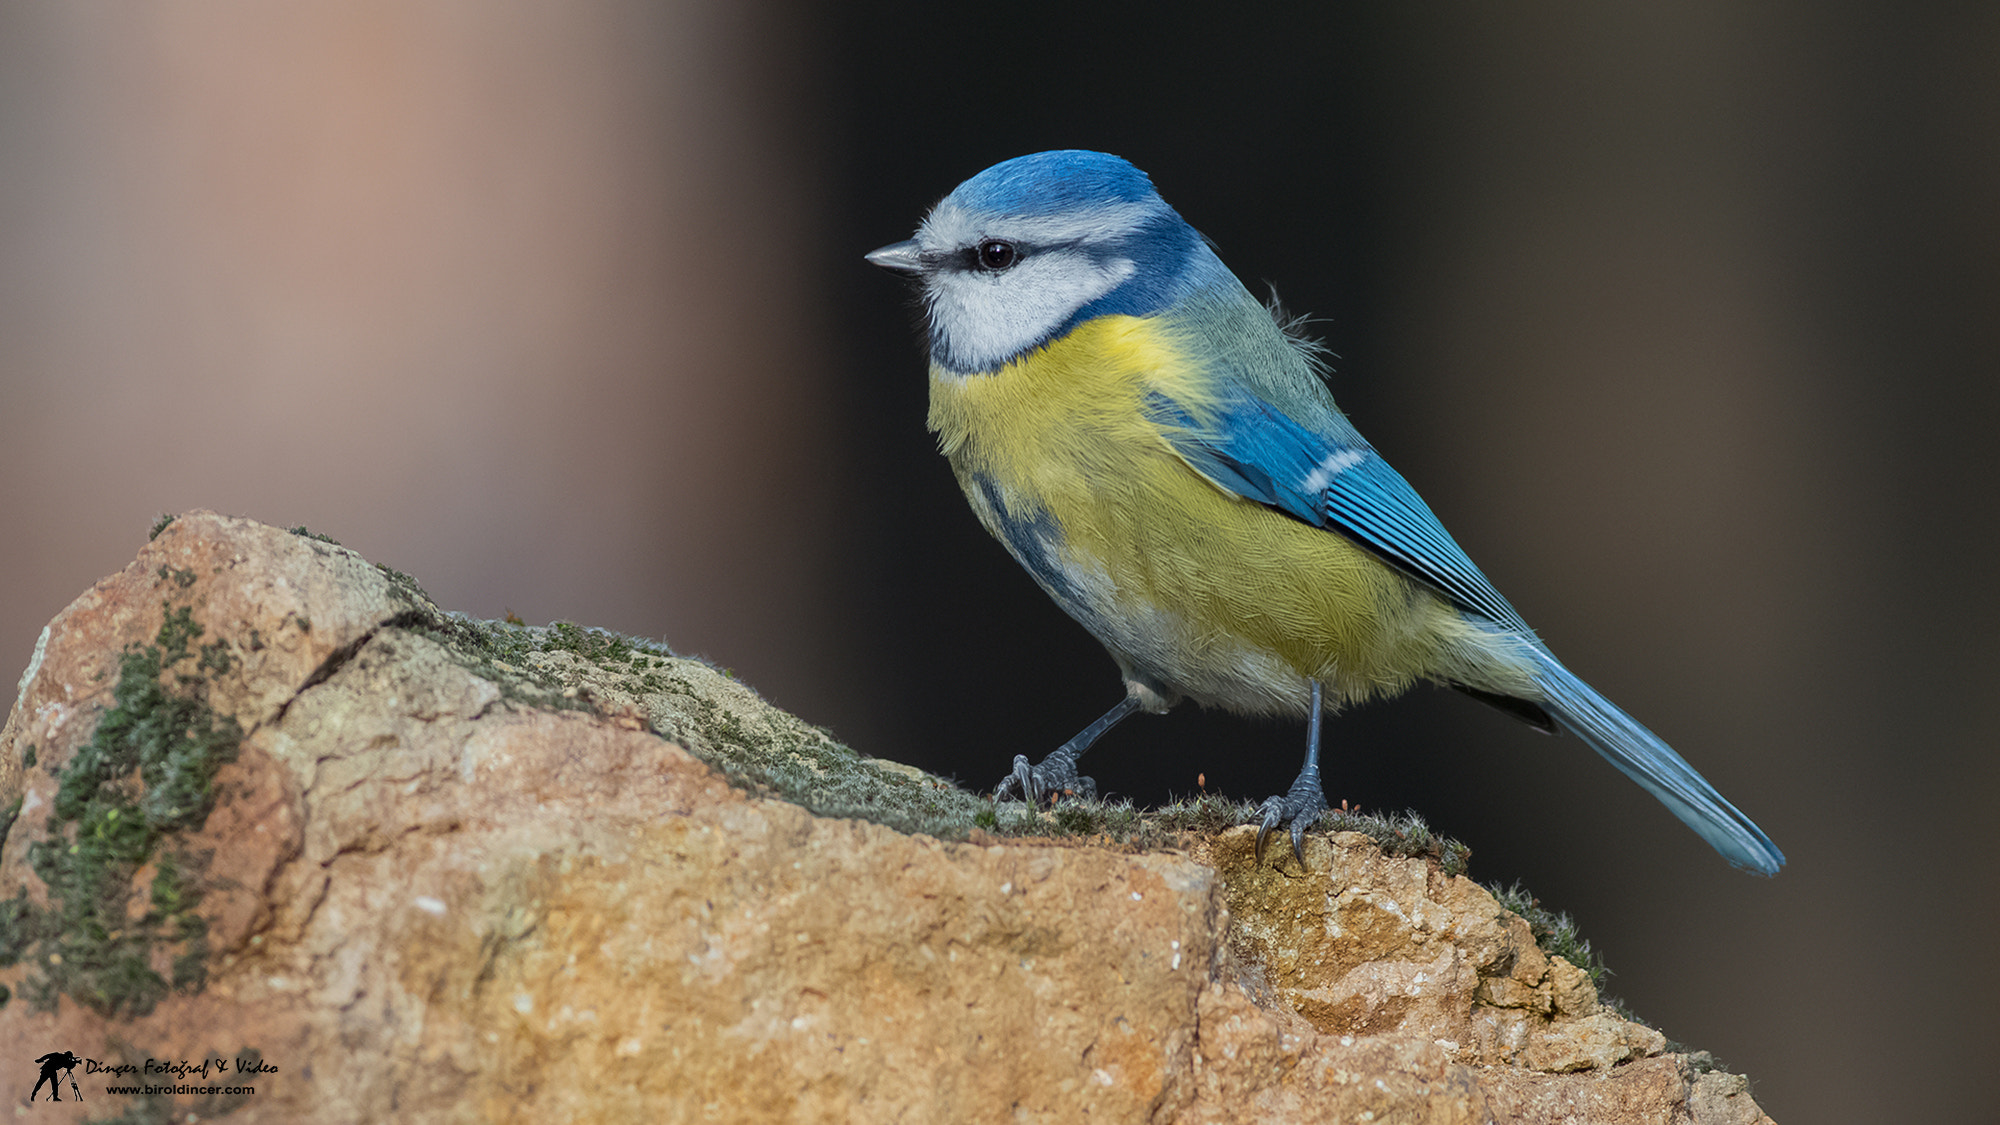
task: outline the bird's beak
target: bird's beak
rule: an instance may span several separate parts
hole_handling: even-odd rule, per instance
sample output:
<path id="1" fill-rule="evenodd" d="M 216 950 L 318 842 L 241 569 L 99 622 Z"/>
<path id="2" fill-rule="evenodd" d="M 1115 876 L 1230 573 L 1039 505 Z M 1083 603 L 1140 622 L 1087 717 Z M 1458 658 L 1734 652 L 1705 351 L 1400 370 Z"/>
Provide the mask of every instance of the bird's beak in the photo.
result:
<path id="1" fill-rule="evenodd" d="M 865 259 L 876 266 L 895 271 L 914 273 L 921 269 L 919 249 L 916 240 L 907 240 L 879 248 L 865 255 Z"/>

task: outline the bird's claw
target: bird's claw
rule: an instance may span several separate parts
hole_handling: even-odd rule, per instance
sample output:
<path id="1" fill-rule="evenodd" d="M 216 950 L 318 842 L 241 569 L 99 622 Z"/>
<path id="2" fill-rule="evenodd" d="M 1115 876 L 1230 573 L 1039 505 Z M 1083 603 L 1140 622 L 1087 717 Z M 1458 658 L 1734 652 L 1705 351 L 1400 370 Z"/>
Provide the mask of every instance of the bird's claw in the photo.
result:
<path id="1" fill-rule="evenodd" d="M 1086 799 L 1096 796 L 1095 780 L 1076 773 L 1074 757 L 1057 751 L 1037 765 L 1031 765 L 1026 755 L 1016 755 L 1012 770 L 997 786 L 994 795 L 995 800 L 1006 800 L 1018 796 L 1032 807 L 1039 807 L 1046 799 L 1052 801 L 1057 795 L 1073 795 Z"/>
<path id="2" fill-rule="evenodd" d="M 1294 853 L 1300 864 L 1304 867 L 1303 842 L 1307 828 L 1316 824 L 1327 807 L 1317 772 L 1313 771 L 1299 777 L 1286 795 L 1269 797 L 1259 806 L 1262 817 L 1254 848 L 1255 860 L 1261 864 L 1267 839 L 1273 830 L 1288 824 Z"/>

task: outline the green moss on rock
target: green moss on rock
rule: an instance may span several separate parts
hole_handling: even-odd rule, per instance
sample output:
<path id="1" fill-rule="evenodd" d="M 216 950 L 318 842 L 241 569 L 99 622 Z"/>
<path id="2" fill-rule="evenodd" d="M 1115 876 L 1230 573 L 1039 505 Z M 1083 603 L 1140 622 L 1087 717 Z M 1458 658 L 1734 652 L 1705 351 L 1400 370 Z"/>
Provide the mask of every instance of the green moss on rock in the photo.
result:
<path id="1" fill-rule="evenodd" d="M 203 632 L 187 607 L 169 608 L 153 644 L 122 653 L 112 707 L 103 715 L 90 743 L 78 750 L 61 772 L 45 838 L 29 845 L 28 863 L 47 886 L 48 907 L 38 909 L 19 897 L 0 909 L 0 961 L 21 958 L 32 944 L 34 973 L 25 989 L 40 1007 L 51 1008 L 65 994 L 103 1014 L 145 1015 L 171 988 L 198 990 L 205 981 L 206 923 L 193 911 L 201 894 L 175 844 L 180 835 L 200 828 L 214 806 L 213 780 L 216 770 L 236 756 L 243 733 L 233 718 L 214 714 L 205 701 L 203 669 L 217 664 L 212 652 L 192 648 Z M 147 902 L 136 914 L 128 906 L 139 874 L 149 863 L 155 866 Z"/>

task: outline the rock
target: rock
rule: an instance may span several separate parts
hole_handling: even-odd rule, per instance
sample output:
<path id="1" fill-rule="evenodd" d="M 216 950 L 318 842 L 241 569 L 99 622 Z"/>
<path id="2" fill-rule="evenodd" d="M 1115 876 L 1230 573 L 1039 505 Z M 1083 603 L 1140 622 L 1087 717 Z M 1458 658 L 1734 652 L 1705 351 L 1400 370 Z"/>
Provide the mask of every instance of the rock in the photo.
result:
<path id="1" fill-rule="evenodd" d="M 1765 1121 L 1739 1077 L 1702 1071 L 1651 1030 L 1601 1009 L 1587 972 L 1537 948 L 1527 925 L 1474 883 L 1350 833 L 1307 837 L 1307 873 L 1255 864 L 1246 828 L 1164 850 L 1000 838 L 970 826 L 985 804 L 909 767 L 863 759 L 712 667 L 649 644 L 565 625 L 527 631 L 446 616 L 408 580 L 321 539 L 198 511 L 184 516 L 50 623 L 0 739 L 0 802 L 15 811 L 0 854 L 0 1051 L 21 1103 L 34 1076 L 20 1061 L 67 1049 L 93 1060 L 76 1074 L 91 1113 L 270 1121 L 1326 1121 Z M 110 1084 L 194 1088 L 153 1095 L 108 1093 Z"/>

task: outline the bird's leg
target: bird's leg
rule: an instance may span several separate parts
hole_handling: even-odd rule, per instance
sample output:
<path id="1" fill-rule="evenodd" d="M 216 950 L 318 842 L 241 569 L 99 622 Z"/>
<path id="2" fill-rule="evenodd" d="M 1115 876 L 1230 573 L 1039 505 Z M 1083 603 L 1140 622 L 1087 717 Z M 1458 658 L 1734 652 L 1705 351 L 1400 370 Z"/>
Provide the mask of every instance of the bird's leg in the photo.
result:
<path id="1" fill-rule="evenodd" d="M 1255 857 L 1260 864 L 1267 836 L 1276 828 L 1288 824 L 1295 854 L 1303 867 L 1303 839 L 1306 828 L 1317 823 L 1321 813 L 1327 809 L 1319 768 L 1319 759 L 1323 712 L 1323 689 L 1319 680 L 1311 680 L 1306 757 L 1302 768 L 1286 795 L 1268 797 L 1259 808 L 1263 815 L 1255 846 Z"/>
<path id="2" fill-rule="evenodd" d="M 1046 757 L 1041 763 L 1031 766 L 1025 754 L 1015 756 L 1013 771 L 996 787 L 995 800 L 1006 799 L 1019 793 L 1031 807 L 1038 805 L 1043 797 L 1068 792 L 1087 798 L 1095 796 L 1095 783 L 1091 778 L 1079 776 L 1076 770 L 1077 758 L 1094 742 L 1115 725 L 1142 708 L 1140 696 L 1129 694 L 1113 708 Z"/>

